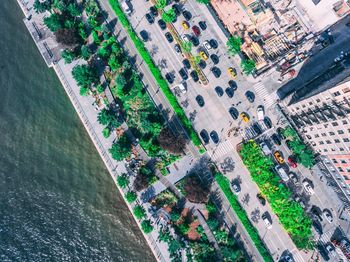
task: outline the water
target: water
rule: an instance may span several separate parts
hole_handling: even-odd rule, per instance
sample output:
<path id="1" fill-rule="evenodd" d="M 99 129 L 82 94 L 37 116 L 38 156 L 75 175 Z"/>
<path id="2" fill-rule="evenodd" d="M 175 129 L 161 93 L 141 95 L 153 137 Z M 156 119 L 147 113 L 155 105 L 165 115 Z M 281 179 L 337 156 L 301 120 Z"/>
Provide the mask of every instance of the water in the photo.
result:
<path id="1" fill-rule="evenodd" d="M 22 14 L 15 0 L 0 0 L 0 26 L 1 30 L 0 45 L 0 261 L 154 261 L 153 256 L 124 203 L 73 108 L 54 72 L 46 67 L 21 19 Z"/>

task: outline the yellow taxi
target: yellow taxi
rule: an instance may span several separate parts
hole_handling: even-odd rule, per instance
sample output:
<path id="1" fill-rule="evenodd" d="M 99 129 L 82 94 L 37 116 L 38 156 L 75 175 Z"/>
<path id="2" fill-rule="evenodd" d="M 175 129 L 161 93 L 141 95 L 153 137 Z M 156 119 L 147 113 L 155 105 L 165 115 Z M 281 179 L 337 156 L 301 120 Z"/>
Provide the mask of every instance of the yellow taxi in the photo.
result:
<path id="1" fill-rule="evenodd" d="M 250 119 L 247 113 L 243 112 L 240 114 L 240 116 L 244 122 L 249 122 L 249 118 Z"/>
<path id="2" fill-rule="evenodd" d="M 186 21 L 182 21 L 181 25 L 182 25 L 183 28 L 187 30 L 188 28 L 189 30 L 189 23 Z"/>
<path id="3" fill-rule="evenodd" d="M 231 67 L 228 68 L 228 73 L 232 78 L 236 78 L 237 74 L 236 69 Z"/>
<path id="4" fill-rule="evenodd" d="M 203 51 L 202 51 L 199 53 L 202 58 L 202 59 L 207 60 L 208 60 L 208 58 L 207 54 Z"/>
<path id="5" fill-rule="evenodd" d="M 280 152 L 279 151 L 275 151 L 273 154 L 276 160 L 279 164 L 281 164 L 285 163 L 285 161 Z"/>

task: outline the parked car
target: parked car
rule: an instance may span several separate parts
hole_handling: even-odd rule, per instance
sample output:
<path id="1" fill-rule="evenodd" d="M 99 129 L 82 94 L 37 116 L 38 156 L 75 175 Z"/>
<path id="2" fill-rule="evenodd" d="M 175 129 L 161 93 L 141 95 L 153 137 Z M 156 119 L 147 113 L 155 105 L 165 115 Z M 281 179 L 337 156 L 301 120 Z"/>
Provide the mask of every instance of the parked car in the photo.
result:
<path id="1" fill-rule="evenodd" d="M 184 11 L 183 9 L 182 14 L 187 21 L 190 21 L 192 17 L 192 15 L 189 11 L 185 10 Z"/>
<path id="2" fill-rule="evenodd" d="M 216 78 L 219 78 L 221 75 L 221 70 L 217 67 L 215 66 L 211 68 L 211 70 L 213 74 Z"/>
<path id="3" fill-rule="evenodd" d="M 264 155 L 268 155 L 272 154 L 272 152 L 270 148 L 265 142 L 261 142 L 260 144 L 260 148 L 261 148 L 264 154 Z"/>
<path id="4" fill-rule="evenodd" d="M 267 229 L 272 229 L 272 221 L 270 220 L 270 216 L 267 211 L 266 212 L 262 214 L 262 218 L 264 222 L 266 225 Z"/>
<path id="5" fill-rule="evenodd" d="M 237 89 L 237 83 L 233 80 L 229 80 L 228 83 L 228 84 L 235 92 Z"/>
<path id="6" fill-rule="evenodd" d="M 323 215 L 328 222 L 331 223 L 333 222 L 333 217 L 330 210 L 326 209 L 323 210 Z"/>
<path id="7" fill-rule="evenodd" d="M 307 194 L 312 195 L 314 194 L 314 191 L 312 187 L 308 181 L 305 181 L 302 183 Z"/>
<path id="8" fill-rule="evenodd" d="M 265 115 L 264 108 L 262 105 L 259 105 L 257 108 L 257 118 L 259 121 L 264 120 Z"/>
<path id="9" fill-rule="evenodd" d="M 210 132 L 210 137 L 215 144 L 217 144 L 219 142 L 219 138 L 217 132 L 213 130 L 213 131 Z"/>
<path id="10" fill-rule="evenodd" d="M 234 92 L 232 88 L 228 87 L 225 89 L 225 92 L 229 98 L 232 98 L 234 96 Z"/>
<path id="11" fill-rule="evenodd" d="M 279 135 L 281 139 L 285 139 L 286 137 L 284 135 L 284 129 L 282 127 L 278 127 L 276 130 L 277 134 Z"/>
<path id="12" fill-rule="evenodd" d="M 291 143 L 290 145 L 291 142 L 292 141 L 287 139 L 285 142 L 288 149 L 291 150 L 292 150 Z"/>
<path id="13" fill-rule="evenodd" d="M 237 73 L 235 68 L 229 67 L 228 70 L 229 77 L 230 75 L 232 78 L 236 78 L 237 77 Z"/>
<path id="14" fill-rule="evenodd" d="M 149 40 L 149 35 L 147 31 L 146 30 L 142 30 L 141 32 L 140 30 L 140 35 L 143 41 L 146 42 Z"/>
<path id="15" fill-rule="evenodd" d="M 245 94 L 246 97 L 250 103 L 253 103 L 255 99 L 255 96 L 253 92 L 251 91 L 246 91 Z"/>
<path id="16" fill-rule="evenodd" d="M 296 173 L 292 172 L 288 172 L 290 173 L 288 174 L 291 180 L 296 184 L 300 183 L 299 182 L 299 179 Z"/>
<path id="17" fill-rule="evenodd" d="M 146 20 L 147 20 L 149 24 L 153 24 L 154 23 L 154 19 L 152 15 L 148 13 L 146 13 L 145 18 L 146 16 Z"/>
<path id="18" fill-rule="evenodd" d="M 166 28 L 166 23 L 161 19 L 159 19 L 157 23 L 158 23 L 158 24 L 161 29 L 161 30 L 165 30 Z"/>
<path id="19" fill-rule="evenodd" d="M 206 30 L 207 26 L 205 21 L 200 21 L 198 24 L 201 30 Z"/>
<path id="20" fill-rule="evenodd" d="M 233 192 L 237 195 L 241 192 L 241 189 L 239 183 L 236 182 L 238 181 L 233 180 L 231 183 L 231 188 Z"/>
<path id="21" fill-rule="evenodd" d="M 192 30 L 195 36 L 199 37 L 201 33 L 199 27 L 195 25 L 193 27 L 192 25 Z"/>
<path id="22" fill-rule="evenodd" d="M 248 114 L 246 112 L 242 112 L 240 115 L 240 116 L 244 122 L 249 122 L 249 118 L 250 119 Z"/>
<path id="23" fill-rule="evenodd" d="M 211 45 L 210 45 L 209 41 L 205 41 L 204 40 L 203 45 L 208 51 L 212 49 Z"/>
<path id="24" fill-rule="evenodd" d="M 200 136 L 205 144 L 208 144 L 209 140 L 209 136 L 207 131 L 205 129 L 201 130 L 200 135 Z"/>
<path id="25" fill-rule="evenodd" d="M 320 235 L 324 234 L 323 233 L 323 229 L 321 223 L 315 220 L 313 220 L 312 224 L 316 232 Z"/>
<path id="26" fill-rule="evenodd" d="M 191 71 L 190 75 L 192 78 L 194 82 L 198 82 L 199 80 L 198 73 L 194 70 L 192 71 Z"/>
<path id="27" fill-rule="evenodd" d="M 215 90 L 216 94 L 220 97 L 222 97 L 224 93 L 223 89 L 219 86 L 216 86 L 214 90 Z"/>
<path id="28" fill-rule="evenodd" d="M 187 91 L 187 90 L 183 83 L 180 83 L 179 85 L 174 88 L 177 89 L 181 91 L 181 93 L 185 94 Z"/>
<path id="29" fill-rule="evenodd" d="M 200 55 L 202 59 L 206 61 L 207 59 L 208 61 L 208 56 L 207 55 L 204 51 L 200 51 L 199 55 Z"/>
<path id="30" fill-rule="evenodd" d="M 198 65 L 201 69 L 205 69 L 207 64 L 206 63 L 204 60 L 200 60 L 198 64 Z"/>
<path id="31" fill-rule="evenodd" d="M 190 39 L 185 33 L 182 37 L 183 41 L 185 42 L 189 42 L 190 40 Z"/>
<path id="32" fill-rule="evenodd" d="M 197 37 L 193 36 L 191 37 L 190 38 L 191 43 L 192 41 L 193 46 L 197 47 L 197 45 L 198 47 L 200 43 Z"/>
<path id="33" fill-rule="evenodd" d="M 189 29 L 190 26 L 188 22 L 186 21 L 182 21 L 181 23 L 182 27 L 186 30 Z"/>
<path id="34" fill-rule="evenodd" d="M 213 49 L 217 49 L 218 48 L 218 44 L 216 40 L 215 39 L 211 39 L 210 41 L 209 39 L 209 42 L 211 46 Z"/>
<path id="35" fill-rule="evenodd" d="M 280 146 L 281 145 L 281 141 L 279 137 L 275 132 L 271 137 L 272 140 L 276 145 Z"/>
<path id="36" fill-rule="evenodd" d="M 266 200 L 261 193 L 258 193 L 256 196 L 258 200 L 261 204 L 261 205 L 265 206 L 266 202 Z"/>
<path id="37" fill-rule="evenodd" d="M 177 4 L 176 3 L 172 5 L 172 9 L 174 10 L 176 16 L 179 16 L 181 13 L 181 7 Z"/>
<path id="38" fill-rule="evenodd" d="M 168 32 L 164 34 L 166 35 L 165 36 L 168 42 L 170 43 L 174 42 L 172 41 L 174 40 L 172 35 L 170 35 L 172 34 Z"/>
<path id="39" fill-rule="evenodd" d="M 257 135 L 259 135 L 263 133 L 261 128 L 259 124 L 258 123 L 254 123 L 252 126 L 253 129 Z"/>
<path id="40" fill-rule="evenodd" d="M 174 81 L 174 75 L 171 73 L 166 73 L 165 76 L 166 80 L 170 83 L 168 84 L 172 84 Z"/>
<path id="41" fill-rule="evenodd" d="M 186 69 L 190 69 L 191 67 L 191 65 L 188 59 L 184 59 L 182 62 L 182 63 Z"/>
<path id="42" fill-rule="evenodd" d="M 272 128 L 272 122 L 270 118 L 266 116 L 265 116 L 263 120 L 265 125 L 268 129 Z"/>
<path id="43" fill-rule="evenodd" d="M 281 164 L 285 163 L 285 161 L 280 152 L 279 151 L 275 151 L 273 154 L 276 160 L 279 164 Z"/>
<path id="44" fill-rule="evenodd" d="M 296 168 L 297 166 L 297 164 L 293 156 L 289 156 L 288 159 L 288 163 L 292 168 Z"/>
<path id="45" fill-rule="evenodd" d="M 234 120 L 237 120 L 239 115 L 239 113 L 237 109 L 233 107 L 230 107 L 229 110 L 229 112 L 231 116 Z"/>
<path id="46" fill-rule="evenodd" d="M 283 181 L 286 182 L 290 179 L 289 178 L 287 174 L 283 168 L 279 165 L 276 165 L 275 168 L 276 171 Z"/>
<path id="47" fill-rule="evenodd" d="M 330 242 L 326 244 L 325 248 L 327 251 L 329 256 L 334 257 L 338 256 L 337 255 L 334 247 Z"/>
<path id="48" fill-rule="evenodd" d="M 305 203 L 299 195 L 296 195 L 294 198 L 295 201 L 300 204 L 300 205 L 304 210 L 306 208 L 306 204 Z"/>
<path id="49" fill-rule="evenodd" d="M 204 99 L 201 95 L 197 95 L 196 98 L 195 98 L 199 106 L 202 107 L 205 105 Z"/>
<path id="50" fill-rule="evenodd" d="M 151 6 L 149 9 L 151 15 L 155 17 L 158 16 L 158 11 L 156 7 L 155 6 Z"/>
<path id="51" fill-rule="evenodd" d="M 210 57 L 214 65 L 218 64 L 219 63 L 219 59 L 217 55 L 215 54 L 211 54 Z"/>
<path id="52" fill-rule="evenodd" d="M 175 49 L 176 53 L 180 53 L 181 51 L 181 49 L 179 44 L 175 44 L 174 47 L 174 51 Z"/>
<path id="53" fill-rule="evenodd" d="M 185 69 L 183 68 L 182 67 L 179 71 L 179 73 L 181 77 L 183 80 L 187 80 L 188 79 L 188 75 Z"/>

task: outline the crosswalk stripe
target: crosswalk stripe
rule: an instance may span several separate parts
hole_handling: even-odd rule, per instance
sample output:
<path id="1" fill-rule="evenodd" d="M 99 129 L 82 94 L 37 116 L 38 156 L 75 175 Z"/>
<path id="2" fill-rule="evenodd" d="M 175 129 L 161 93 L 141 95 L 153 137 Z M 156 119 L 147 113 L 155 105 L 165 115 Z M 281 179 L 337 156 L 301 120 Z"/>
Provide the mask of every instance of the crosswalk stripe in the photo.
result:
<path id="1" fill-rule="evenodd" d="M 217 160 L 223 156 L 228 154 L 229 153 L 233 150 L 232 144 L 228 141 L 227 141 L 220 143 L 213 151 L 213 153 L 211 153 L 211 156 L 213 160 Z"/>
<path id="2" fill-rule="evenodd" d="M 276 92 L 271 93 L 273 94 L 268 93 L 268 92 L 263 83 L 259 82 L 253 86 L 255 91 L 257 95 L 258 96 L 262 98 L 265 104 L 266 108 L 268 108 L 272 106 L 273 104 L 277 102 L 278 97 L 276 93 Z"/>

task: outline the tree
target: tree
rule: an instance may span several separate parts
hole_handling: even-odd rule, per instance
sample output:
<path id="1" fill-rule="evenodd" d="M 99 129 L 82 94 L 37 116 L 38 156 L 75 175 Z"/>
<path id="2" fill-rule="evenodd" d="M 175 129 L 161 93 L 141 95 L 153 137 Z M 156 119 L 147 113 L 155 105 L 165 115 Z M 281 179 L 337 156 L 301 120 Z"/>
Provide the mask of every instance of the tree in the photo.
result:
<path id="1" fill-rule="evenodd" d="M 133 212 L 135 216 L 137 219 L 141 219 L 145 217 L 146 217 L 146 213 L 143 207 L 139 205 L 138 205 L 133 208 Z"/>
<path id="2" fill-rule="evenodd" d="M 78 6 L 74 3 L 70 3 L 67 7 L 66 9 L 70 15 L 70 16 L 75 17 L 81 16 L 82 13 Z"/>
<path id="3" fill-rule="evenodd" d="M 167 0 L 156 0 L 156 4 L 155 4 L 158 9 L 162 9 L 165 8 L 166 4 L 167 6 Z"/>
<path id="4" fill-rule="evenodd" d="M 195 0 L 199 3 L 204 4 L 209 4 L 210 2 L 210 0 Z"/>
<path id="5" fill-rule="evenodd" d="M 181 47 L 183 51 L 187 53 L 191 53 L 192 47 L 193 46 L 192 42 L 188 41 L 185 41 L 181 43 Z"/>
<path id="6" fill-rule="evenodd" d="M 156 180 L 156 177 L 153 170 L 146 166 L 144 166 L 140 168 L 134 181 L 134 182 L 133 186 L 135 190 L 140 191 L 148 187 L 150 183 Z"/>
<path id="7" fill-rule="evenodd" d="M 191 202 L 196 203 L 206 203 L 208 200 L 208 198 L 210 191 L 207 185 L 204 185 L 194 174 L 186 179 L 184 186 L 185 195 L 187 199 Z"/>
<path id="8" fill-rule="evenodd" d="M 131 152 L 131 145 L 130 141 L 126 135 L 124 133 L 118 140 L 118 141 L 113 144 L 112 148 L 109 149 L 109 151 L 114 159 L 118 161 L 120 161 L 130 156 Z"/>
<path id="9" fill-rule="evenodd" d="M 163 20 L 167 23 L 171 23 L 175 21 L 176 17 L 176 16 L 175 12 L 173 8 L 171 8 L 168 10 L 167 11 L 163 10 L 162 15 L 161 15 Z"/>
<path id="10" fill-rule="evenodd" d="M 163 128 L 160 132 L 157 138 L 160 146 L 171 153 L 177 154 L 181 154 L 183 153 L 186 146 L 186 141 L 182 135 L 180 134 L 176 137 L 169 128 Z"/>
<path id="11" fill-rule="evenodd" d="M 136 201 L 137 197 L 137 194 L 133 191 L 128 191 L 125 196 L 126 199 L 128 203 L 132 203 L 132 202 Z"/>
<path id="12" fill-rule="evenodd" d="M 34 5 L 33 3 L 33 7 L 36 13 L 42 13 L 46 11 L 50 11 L 51 10 L 52 0 L 47 0 L 42 2 L 38 0 L 35 0 Z"/>
<path id="13" fill-rule="evenodd" d="M 88 87 L 92 87 L 90 86 L 94 83 L 97 83 L 99 80 L 98 72 L 97 71 L 94 67 L 87 65 L 77 65 L 73 68 L 72 73 L 73 77 L 76 81 L 78 85 L 78 86 L 87 88 Z"/>
<path id="14" fill-rule="evenodd" d="M 51 16 L 47 17 L 44 18 L 44 23 L 52 32 L 56 32 L 58 29 L 62 29 L 63 25 L 63 21 L 61 16 L 59 14 L 53 13 Z"/>
<path id="15" fill-rule="evenodd" d="M 61 56 L 64 60 L 66 65 L 67 64 L 70 64 L 76 57 L 73 51 L 69 50 L 70 49 L 66 49 L 61 52 Z"/>
<path id="16" fill-rule="evenodd" d="M 118 88 L 123 88 L 126 84 L 127 82 L 124 76 L 125 75 L 119 74 L 118 74 L 115 80 L 115 82 Z"/>
<path id="17" fill-rule="evenodd" d="M 110 129 L 107 127 L 105 127 L 102 132 L 103 136 L 106 138 L 108 138 L 110 135 Z"/>
<path id="18" fill-rule="evenodd" d="M 109 65 L 112 72 L 113 72 L 120 68 L 121 67 L 121 63 L 119 61 L 117 57 L 114 53 L 112 53 L 109 58 L 108 61 L 108 65 Z"/>
<path id="19" fill-rule="evenodd" d="M 60 29 L 56 30 L 54 34 L 55 34 L 56 40 L 58 42 L 68 46 L 71 46 L 79 44 L 81 40 L 80 37 L 77 32 L 76 29 L 72 28 L 66 28 L 64 29 Z"/>
<path id="20" fill-rule="evenodd" d="M 90 88 L 82 87 L 80 87 L 80 92 L 79 92 L 81 96 L 88 96 L 90 91 Z"/>
<path id="21" fill-rule="evenodd" d="M 311 168 L 314 164 L 315 163 L 313 153 L 311 150 L 307 149 L 305 151 L 301 153 L 299 157 L 300 159 L 300 163 L 307 168 Z"/>
<path id="22" fill-rule="evenodd" d="M 240 52 L 242 43 L 242 39 L 240 37 L 236 36 L 230 36 L 226 44 L 229 52 L 233 55 L 234 55 Z"/>
<path id="23" fill-rule="evenodd" d="M 105 126 L 109 125 L 109 124 L 112 120 L 113 119 L 113 115 L 110 110 L 108 110 L 104 108 L 104 109 L 101 110 L 98 115 L 98 121 L 101 125 L 105 125 Z"/>
<path id="24" fill-rule="evenodd" d="M 145 233 L 147 234 L 153 231 L 153 227 L 150 220 L 144 220 L 143 222 L 142 220 L 141 227 L 144 232 Z"/>
<path id="25" fill-rule="evenodd" d="M 255 69 L 255 64 L 254 60 L 250 59 L 244 59 L 241 63 L 241 67 L 244 73 L 247 75 L 251 74 Z"/>
<path id="26" fill-rule="evenodd" d="M 297 132 L 290 126 L 286 127 L 283 131 L 283 134 L 285 137 L 289 137 L 294 138 L 292 139 L 298 138 Z"/>
<path id="27" fill-rule="evenodd" d="M 89 47 L 85 45 L 84 44 L 81 48 L 81 55 L 83 59 L 87 61 L 88 60 L 90 59 L 92 53 Z"/>
<path id="28" fill-rule="evenodd" d="M 129 179 L 127 175 L 128 174 L 123 173 L 125 174 L 120 175 L 117 177 L 117 181 L 118 185 L 122 188 L 126 188 L 129 184 Z"/>

